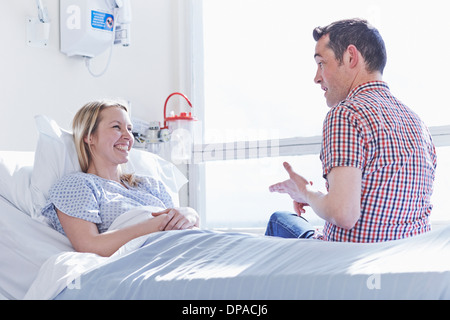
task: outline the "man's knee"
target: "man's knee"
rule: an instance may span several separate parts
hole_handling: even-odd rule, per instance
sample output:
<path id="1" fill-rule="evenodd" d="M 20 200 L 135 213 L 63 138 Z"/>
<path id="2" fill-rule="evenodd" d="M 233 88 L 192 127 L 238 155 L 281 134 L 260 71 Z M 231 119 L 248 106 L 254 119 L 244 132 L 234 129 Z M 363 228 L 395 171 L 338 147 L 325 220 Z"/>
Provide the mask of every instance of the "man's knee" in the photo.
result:
<path id="1" fill-rule="evenodd" d="M 290 215 L 294 215 L 292 213 L 284 211 L 277 211 L 272 214 L 269 220 L 270 222 L 274 222 L 282 220 L 284 220 L 285 217 Z"/>

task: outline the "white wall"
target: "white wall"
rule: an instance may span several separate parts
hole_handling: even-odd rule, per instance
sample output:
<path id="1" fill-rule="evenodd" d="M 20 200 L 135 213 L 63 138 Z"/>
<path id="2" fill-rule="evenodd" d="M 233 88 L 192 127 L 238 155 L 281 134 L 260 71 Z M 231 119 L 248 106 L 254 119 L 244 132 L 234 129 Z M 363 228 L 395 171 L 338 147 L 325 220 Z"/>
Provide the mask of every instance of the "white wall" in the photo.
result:
<path id="1" fill-rule="evenodd" d="M 99 98 L 124 98 L 132 102 L 132 116 L 140 117 L 148 121 L 163 120 L 163 105 L 166 98 L 170 93 L 179 90 L 179 66 L 178 49 L 179 45 L 178 0 L 131 0 L 133 14 L 131 47 L 126 48 L 115 46 L 111 63 L 107 73 L 100 78 L 93 78 L 86 69 L 83 59 L 67 57 L 59 51 L 59 0 L 43 0 L 48 9 L 51 21 L 51 34 L 48 48 L 34 48 L 27 45 L 26 36 L 26 16 L 37 17 L 37 9 L 35 0 L 0 0 L 0 28 L 2 32 L 0 48 L 0 80 L 1 88 L 0 111 L 0 150 L 34 150 L 37 140 L 34 118 L 35 114 L 45 114 L 54 119 L 64 128 L 70 129 L 72 117 L 79 108 L 87 101 Z M 92 69 L 96 72 L 102 70 L 106 62 L 108 54 L 106 53 L 92 60 Z"/>

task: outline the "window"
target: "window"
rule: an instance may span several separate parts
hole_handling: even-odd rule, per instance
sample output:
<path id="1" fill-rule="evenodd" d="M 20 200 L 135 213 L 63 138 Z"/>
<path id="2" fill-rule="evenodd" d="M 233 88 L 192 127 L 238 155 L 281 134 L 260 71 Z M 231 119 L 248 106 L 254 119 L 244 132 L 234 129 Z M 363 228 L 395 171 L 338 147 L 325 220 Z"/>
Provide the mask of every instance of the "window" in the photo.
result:
<path id="1" fill-rule="evenodd" d="M 348 0 L 338 1 L 326 0 L 313 4 L 296 0 L 209 0 L 195 3 L 201 7 L 201 15 L 195 16 L 193 23 L 202 30 L 202 39 L 193 43 L 194 62 L 203 66 L 195 72 L 195 78 L 202 81 L 194 83 L 195 95 L 203 98 L 203 144 L 197 153 L 198 160 L 191 172 L 196 185 L 191 197 L 195 196 L 207 228 L 264 228 L 270 214 L 277 210 L 292 210 L 292 203 L 288 196 L 268 193 L 268 185 L 288 178 L 281 164 L 287 159 L 302 174 L 319 186 L 324 185 L 319 157 L 322 122 L 328 110 L 320 87 L 312 81 L 317 68 L 313 59 L 315 43 L 311 33 L 314 27 L 345 18 L 359 17 L 366 19 L 378 28 L 386 43 L 388 58 L 384 78 L 395 95 L 413 109 L 435 132 L 440 134 L 438 153 L 438 173 L 433 200 L 435 207 L 432 219 L 450 221 L 450 216 L 446 214 L 449 171 L 450 151 L 449 118 L 441 116 L 448 106 L 446 91 L 450 69 L 450 60 L 443 55 L 443 46 L 448 46 L 443 37 L 450 29 L 446 18 L 450 3 L 443 0 L 415 1 L 392 1 L 388 0 L 366 1 Z M 309 211 L 307 216 L 317 225 L 322 221 Z"/>

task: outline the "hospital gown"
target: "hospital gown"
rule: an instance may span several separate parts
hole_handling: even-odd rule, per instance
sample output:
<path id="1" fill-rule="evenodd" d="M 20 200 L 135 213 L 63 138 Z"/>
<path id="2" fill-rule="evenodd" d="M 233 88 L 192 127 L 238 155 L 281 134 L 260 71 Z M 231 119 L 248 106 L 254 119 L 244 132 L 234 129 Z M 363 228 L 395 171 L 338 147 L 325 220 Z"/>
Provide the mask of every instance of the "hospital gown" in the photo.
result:
<path id="1" fill-rule="evenodd" d="M 164 184 L 150 177 L 144 176 L 137 176 L 139 182 L 136 187 L 129 186 L 125 181 L 127 188 L 117 182 L 105 179 L 95 175 L 79 172 L 71 174 L 65 176 L 60 180 L 50 189 L 48 202 L 42 211 L 42 215 L 48 219 L 50 223 L 56 230 L 65 235 L 65 233 L 59 220 L 55 208 L 70 216 L 82 219 L 96 224 L 100 233 L 107 231 L 109 227 L 116 218 L 122 214 L 136 207 L 143 206 L 150 206 L 159 207 L 162 209 L 173 207 L 173 201 Z"/>

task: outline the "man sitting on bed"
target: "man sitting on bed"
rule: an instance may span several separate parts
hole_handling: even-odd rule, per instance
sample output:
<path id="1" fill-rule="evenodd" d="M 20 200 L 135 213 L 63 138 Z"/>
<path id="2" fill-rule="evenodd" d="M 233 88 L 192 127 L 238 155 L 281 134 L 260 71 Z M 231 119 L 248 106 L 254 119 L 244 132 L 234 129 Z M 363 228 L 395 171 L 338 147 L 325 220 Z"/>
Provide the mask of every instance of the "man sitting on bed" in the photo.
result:
<path id="1" fill-rule="evenodd" d="M 384 42 L 378 31 L 363 20 L 355 19 L 335 22 L 328 26 L 316 28 L 313 33 L 316 44 L 314 57 L 318 67 L 314 80 L 324 90 L 327 104 L 330 109 L 324 122 L 322 147 L 320 156 L 327 188 L 326 195 L 314 189 L 311 182 L 295 172 L 287 162 L 283 165 L 289 175 L 288 180 L 270 186 L 270 192 L 288 193 L 294 201 L 296 215 L 284 212 L 274 213 L 269 222 L 266 235 L 301 238 L 319 238 L 330 241 L 375 242 L 405 238 L 424 233 L 430 230 L 429 216 L 432 209 L 430 198 L 432 193 L 436 164 L 436 153 L 429 131 L 417 115 L 392 95 L 386 83 L 381 80 L 387 58 Z M 319 235 L 301 215 L 305 206 L 310 206 L 316 214 L 325 220 L 323 234 Z"/>

